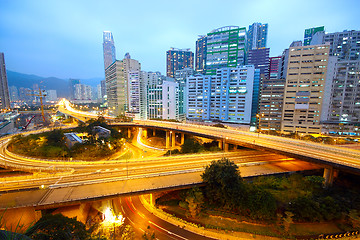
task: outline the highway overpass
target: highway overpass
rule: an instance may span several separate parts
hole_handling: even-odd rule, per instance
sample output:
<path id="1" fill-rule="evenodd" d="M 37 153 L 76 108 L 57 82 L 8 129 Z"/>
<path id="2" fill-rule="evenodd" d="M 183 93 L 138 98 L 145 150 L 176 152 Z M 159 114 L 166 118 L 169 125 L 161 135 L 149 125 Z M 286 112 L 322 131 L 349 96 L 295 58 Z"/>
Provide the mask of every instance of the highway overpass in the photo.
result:
<path id="1" fill-rule="evenodd" d="M 342 170 L 354 172 L 360 174 L 360 150 L 350 149 L 336 146 L 310 142 L 282 137 L 254 133 L 230 129 L 219 128 L 210 126 L 199 125 L 162 121 L 153 121 L 149 120 L 143 121 L 138 120 L 130 123 L 113 123 L 113 125 L 134 127 L 153 128 L 163 129 L 168 132 L 180 132 L 210 138 L 223 142 L 219 146 L 226 146 L 226 144 L 232 144 L 273 151 L 284 154 L 326 165 L 330 168 L 334 168 Z M 74 110 L 69 102 L 64 100 L 59 106 L 59 111 L 73 116 L 77 118 L 85 117 L 86 119 L 97 118 L 97 114 Z M 167 137 L 171 138 L 168 133 Z"/>

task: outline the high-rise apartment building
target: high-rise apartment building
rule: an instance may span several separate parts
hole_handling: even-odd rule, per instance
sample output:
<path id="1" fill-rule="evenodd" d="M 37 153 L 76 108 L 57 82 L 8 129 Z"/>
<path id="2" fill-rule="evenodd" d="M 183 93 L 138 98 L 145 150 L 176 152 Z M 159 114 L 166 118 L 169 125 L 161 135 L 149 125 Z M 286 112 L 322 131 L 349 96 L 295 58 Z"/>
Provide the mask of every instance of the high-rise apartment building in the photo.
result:
<path id="1" fill-rule="evenodd" d="M 279 77 L 279 67 L 282 57 L 283 56 L 278 56 L 276 57 L 270 57 L 269 60 L 269 74 L 267 78 L 270 79 L 278 79 Z"/>
<path id="2" fill-rule="evenodd" d="M 266 48 L 267 40 L 268 26 L 267 22 L 266 24 L 257 23 L 253 23 L 253 24 L 249 26 L 247 41 L 248 50 Z"/>
<path id="3" fill-rule="evenodd" d="M 352 31 L 344 30 L 346 31 L 331 33 L 326 33 L 322 31 L 317 32 L 313 37 L 311 43 L 331 44 L 330 45 L 329 55 L 337 58 L 336 65 L 334 71 L 335 73 L 331 88 L 326 93 L 328 105 L 328 111 L 323 113 L 323 122 L 324 132 L 335 134 L 360 135 L 360 98 L 359 100 L 360 86 L 359 82 L 360 76 L 360 31 L 350 30 Z"/>
<path id="4" fill-rule="evenodd" d="M 196 42 L 195 64 L 195 69 L 198 73 L 203 74 L 205 74 L 206 66 L 206 61 L 207 43 L 207 37 L 205 34 L 204 36 L 200 36 Z"/>
<path id="5" fill-rule="evenodd" d="M 360 31 L 350 30 L 352 31 L 346 31 L 346 30 L 342 32 L 328 33 L 327 32 L 324 36 L 324 43 L 329 43 L 330 45 L 330 56 L 337 56 L 339 61 L 348 60 L 356 60 L 360 59 Z"/>
<path id="6" fill-rule="evenodd" d="M 250 124 L 256 116 L 258 100 L 258 93 L 254 92 L 256 84 L 258 88 L 259 76 L 259 70 L 252 65 L 247 65 L 234 68 L 224 68 L 216 70 L 216 75 L 197 75 L 188 77 L 186 82 L 187 98 L 187 118 L 194 120 L 218 120 L 226 122 L 232 122 L 237 123 Z"/>
<path id="7" fill-rule="evenodd" d="M 285 49 L 282 54 L 281 59 L 279 63 L 278 78 L 281 79 L 285 79 L 287 75 L 288 63 L 289 49 Z M 303 46 L 302 45 L 302 41 L 293 41 L 290 46 L 291 47 Z"/>
<path id="8" fill-rule="evenodd" d="M 195 73 L 196 72 L 192 69 L 190 68 L 186 68 L 182 70 L 177 70 L 175 73 L 175 80 L 179 85 L 179 116 L 180 120 L 185 120 L 186 118 L 186 84 L 187 78 L 194 75 Z"/>
<path id="9" fill-rule="evenodd" d="M 46 90 L 47 94 L 45 98 L 47 102 L 56 102 L 57 100 L 57 91 L 55 90 L 47 90 L 47 92 Z"/>
<path id="10" fill-rule="evenodd" d="M 4 53 L 0 52 L 0 109 L 10 109 L 10 101 L 8 83 L 6 69 L 5 62 Z"/>
<path id="11" fill-rule="evenodd" d="M 16 86 L 10 86 L 9 89 L 10 101 L 12 102 L 16 102 L 20 100 L 19 97 L 18 90 Z"/>
<path id="12" fill-rule="evenodd" d="M 193 52 L 190 51 L 190 49 L 183 49 L 171 48 L 171 49 L 167 51 L 167 76 L 170 77 L 174 78 L 176 69 L 177 70 L 181 70 L 185 68 L 194 68 L 194 56 Z"/>
<path id="13" fill-rule="evenodd" d="M 282 120 L 281 131 L 286 133 L 295 132 L 302 134 L 306 134 L 321 133 L 322 129 L 321 123 L 324 113 L 328 110 L 327 102 L 324 98 L 324 94 L 331 85 L 333 77 L 336 59 L 329 57 L 329 44 L 325 45 L 314 45 L 289 48 L 289 58 L 287 74 L 285 86 L 284 101 L 282 116 Z"/>
<path id="14" fill-rule="evenodd" d="M 246 29 L 245 27 L 231 26 L 226 26 L 214 30 L 207 34 L 206 64 L 206 75 L 215 75 L 217 69 L 228 67 L 235 67 L 239 65 L 245 65 L 246 61 L 247 47 L 246 49 L 247 42 Z"/>
<path id="15" fill-rule="evenodd" d="M 75 93 L 74 100 L 85 100 L 87 101 L 92 100 L 92 90 L 91 86 L 83 84 L 76 84 L 75 87 Z"/>
<path id="16" fill-rule="evenodd" d="M 104 69 L 106 70 L 116 59 L 116 55 L 114 41 L 113 36 L 111 31 L 104 31 L 103 34 L 103 46 L 104 64 Z"/>
<path id="17" fill-rule="evenodd" d="M 248 50 L 248 55 L 247 62 L 248 60 L 248 65 L 254 65 L 256 69 L 258 69 L 260 70 L 260 74 L 263 75 L 264 78 L 269 76 L 269 66 L 270 62 L 269 61 L 269 57 L 270 49 L 268 48 L 263 48 L 259 49 Z"/>
<path id="18" fill-rule="evenodd" d="M 172 119 L 181 120 L 179 114 L 179 93 L 178 89 L 179 85 L 174 79 L 169 77 L 163 76 L 158 72 L 156 73 L 148 73 L 147 75 L 148 79 L 147 84 L 147 119 Z"/>
<path id="19" fill-rule="evenodd" d="M 261 94 L 259 102 L 259 110 L 258 129 L 261 131 L 280 131 L 281 129 L 282 111 L 283 107 L 284 93 L 285 83 L 285 79 L 279 79 L 272 78 L 268 79 L 264 79 L 261 90 Z"/>
<path id="20" fill-rule="evenodd" d="M 80 84 L 80 79 L 69 79 L 69 85 L 70 99 L 73 100 L 75 99 L 75 85 Z"/>
<path id="21" fill-rule="evenodd" d="M 313 37 L 317 32 L 324 32 L 325 30 L 324 26 L 319 26 L 321 27 L 317 27 L 306 29 L 305 28 L 304 37 L 304 46 L 306 46 L 310 45 Z"/>
<path id="22" fill-rule="evenodd" d="M 121 115 L 125 115 L 126 112 L 129 112 L 129 105 L 131 101 L 131 96 L 130 91 L 132 90 L 129 81 L 129 73 L 132 72 L 140 71 L 141 67 L 140 63 L 136 60 L 130 58 L 126 58 L 122 60 L 117 60 L 113 63 L 105 70 L 106 88 L 106 92 L 108 104 L 109 113 L 116 116 Z"/>

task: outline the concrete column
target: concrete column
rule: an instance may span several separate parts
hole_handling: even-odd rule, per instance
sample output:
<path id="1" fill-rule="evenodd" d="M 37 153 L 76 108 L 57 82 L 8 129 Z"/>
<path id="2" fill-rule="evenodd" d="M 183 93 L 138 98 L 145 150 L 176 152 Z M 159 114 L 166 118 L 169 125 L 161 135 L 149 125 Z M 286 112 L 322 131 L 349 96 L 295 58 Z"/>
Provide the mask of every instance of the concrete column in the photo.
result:
<path id="1" fill-rule="evenodd" d="M 156 129 L 152 129 L 154 130 L 152 131 L 153 133 L 154 138 L 156 135 Z"/>
<path id="2" fill-rule="evenodd" d="M 221 149 L 223 149 L 223 141 L 222 140 L 218 140 L 218 147 Z"/>
<path id="3" fill-rule="evenodd" d="M 181 143 L 179 144 L 183 145 L 184 143 L 185 138 L 185 134 L 183 133 L 181 133 L 181 141 L 180 139 Z"/>
<path id="4" fill-rule="evenodd" d="M 128 137 L 130 140 L 131 136 L 131 130 L 132 129 L 128 128 Z"/>
<path id="5" fill-rule="evenodd" d="M 170 132 L 168 131 L 166 131 L 166 149 L 170 148 L 170 139 L 171 141 L 170 136 Z"/>
<path id="6" fill-rule="evenodd" d="M 143 131 L 143 137 L 146 139 L 148 135 L 148 132 L 146 128 L 143 128 L 142 133 Z"/>
<path id="7" fill-rule="evenodd" d="M 148 195 L 150 195 L 150 204 L 153 206 L 155 206 L 155 198 L 152 193 Z"/>
<path id="8" fill-rule="evenodd" d="M 174 148 L 175 146 L 176 141 L 174 140 L 176 140 L 175 135 L 176 135 L 175 132 L 171 132 L 171 136 L 172 134 L 171 139 L 171 147 Z"/>
<path id="9" fill-rule="evenodd" d="M 324 175 L 323 173 L 324 180 L 324 184 L 323 184 L 325 188 L 326 188 L 332 185 L 334 180 L 338 175 L 338 170 L 334 169 L 332 168 L 334 167 L 326 167 L 328 168 L 324 168 Z"/>
<path id="10" fill-rule="evenodd" d="M 229 144 L 227 143 L 223 144 L 226 145 L 223 147 L 225 147 L 224 151 L 227 152 L 229 151 Z"/>

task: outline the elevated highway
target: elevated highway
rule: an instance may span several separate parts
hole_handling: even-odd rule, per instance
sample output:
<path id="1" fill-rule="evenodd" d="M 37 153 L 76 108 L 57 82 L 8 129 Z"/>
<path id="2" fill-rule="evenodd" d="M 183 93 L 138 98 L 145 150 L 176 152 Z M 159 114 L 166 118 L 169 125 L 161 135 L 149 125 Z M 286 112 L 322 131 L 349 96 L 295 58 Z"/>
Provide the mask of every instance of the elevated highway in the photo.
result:
<path id="1" fill-rule="evenodd" d="M 350 149 L 329 145 L 304 141 L 282 137 L 260 134 L 249 132 L 208 126 L 162 121 L 136 121 L 129 123 L 112 123 L 115 125 L 149 128 L 156 128 L 168 131 L 181 132 L 215 139 L 224 144 L 219 144 L 219 146 L 230 144 L 240 145 L 255 148 L 273 151 L 284 154 L 326 165 L 332 168 L 354 172 L 360 174 L 360 150 Z M 87 119 L 98 117 L 96 114 L 78 111 L 73 109 L 68 101 L 63 100 L 59 106 L 59 111 L 79 118 L 83 117 Z"/>

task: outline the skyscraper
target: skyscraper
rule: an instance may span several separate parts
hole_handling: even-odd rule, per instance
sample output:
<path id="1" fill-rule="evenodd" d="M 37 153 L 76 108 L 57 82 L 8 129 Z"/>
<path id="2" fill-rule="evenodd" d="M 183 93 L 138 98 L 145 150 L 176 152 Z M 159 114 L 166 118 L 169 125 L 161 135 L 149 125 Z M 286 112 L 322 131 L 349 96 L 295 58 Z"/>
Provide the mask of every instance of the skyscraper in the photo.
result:
<path id="1" fill-rule="evenodd" d="M 248 51 L 248 65 L 254 65 L 256 69 L 258 69 L 260 70 L 260 74 L 264 76 L 262 77 L 264 78 L 269 76 L 269 57 L 270 49 L 268 48 L 263 48 L 259 49 L 253 49 Z"/>
<path id="2" fill-rule="evenodd" d="M 171 48 L 171 49 L 167 51 L 167 76 L 170 77 L 174 78 L 176 69 L 177 70 L 181 70 L 185 68 L 194 68 L 194 56 L 193 52 L 190 51 L 190 49 L 183 49 Z"/>
<path id="3" fill-rule="evenodd" d="M 317 45 L 293 47 L 289 48 L 289 61 L 285 86 L 284 101 L 282 116 L 281 132 L 296 132 L 302 134 L 307 134 L 322 133 L 322 128 L 321 122 L 324 118 L 324 112 L 327 112 L 328 106 L 328 99 L 324 93 L 329 92 L 328 88 L 331 87 L 336 59 L 333 57 L 329 57 L 329 44 Z"/>
<path id="4" fill-rule="evenodd" d="M 249 26 L 248 37 L 247 42 L 248 40 L 248 50 L 266 48 L 267 40 L 268 26 L 267 22 L 266 24 L 257 23 L 253 23 L 253 24 Z"/>
<path id="5" fill-rule="evenodd" d="M 216 74 L 216 69 L 227 67 L 235 67 L 239 65 L 244 65 L 246 62 L 246 56 L 247 52 L 246 47 L 247 40 L 246 31 L 246 27 L 230 26 L 226 26 L 214 30 L 207 34 L 206 66 L 206 74 L 212 75 Z"/>
<path id="6" fill-rule="evenodd" d="M 141 71 L 141 65 L 137 60 L 131 59 L 129 55 L 128 58 L 125 58 L 121 61 L 117 60 L 110 65 L 105 71 L 106 87 L 106 91 L 108 103 L 109 113 L 115 116 L 121 115 L 125 115 L 126 112 L 129 112 L 129 106 L 131 99 L 132 95 L 128 93 L 132 90 L 129 78 L 129 73 L 132 72 Z"/>
<path id="7" fill-rule="evenodd" d="M 325 30 L 324 26 L 319 26 L 321 27 L 317 27 L 306 29 L 305 28 L 304 37 L 304 46 L 306 46 L 310 45 L 313 35 L 318 32 L 325 31 L 324 28 Z"/>
<path id="8" fill-rule="evenodd" d="M 4 55 L 4 53 L 0 52 L 0 109 L 9 109 L 10 107 L 10 101 L 8 83 L 6 69 Z"/>
<path id="9" fill-rule="evenodd" d="M 258 90 L 254 92 L 254 88 L 258 88 L 259 76 L 259 70 L 250 65 L 231 68 L 225 68 L 217 69 L 216 75 L 197 75 L 188 77 L 186 84 L 187 98 L 187 118 L 197 120 L 218 120 L 228 122 L 250 124 L 252 119 L 256 117 L 256 113 L 258 101 Z"/>
<path id="10" fill-rule="evenodd" d="M 75 99 L 75 86 L 78 84 L 80 84 L 80 79 L 69 79 L 69 87 L 70 95 L 70 99 L 73 100 Z"/>
<path id="11" fill-rule="evenodd" d="M 207 43 L 207 37 L 206 35 L 204 36 L 200 36 L 196 42 L 195 65 L 195 69 L 197 72 L 201 74 L 205 74 L 206 65 L 206 61 Z"/>
<path id="12" fill-rule="evenodd" d="M 104 31 L 103 34 L 103 46 L 104 64 L 104 69 L 105 69 L 111 65 L 116 59 L 116 55 L 114 42 L 112 32 L 108 31 Z"/>
<path id="13" fill-rule="evenodd" d="M 351 134 L 355 134 L 360 135 L 360 64 L 360 31 L 348 31 L 346 30 L 342 32 L 327 33 L 322 37 L 324 42 L 330 44 L 330 50 L 329 55 L 337 57 L 337 61 L 335 69 L 335 75 L 332 83 L 330 96 L 329 97 L 329 110 L 324 123 L 328 133 Z"/>

